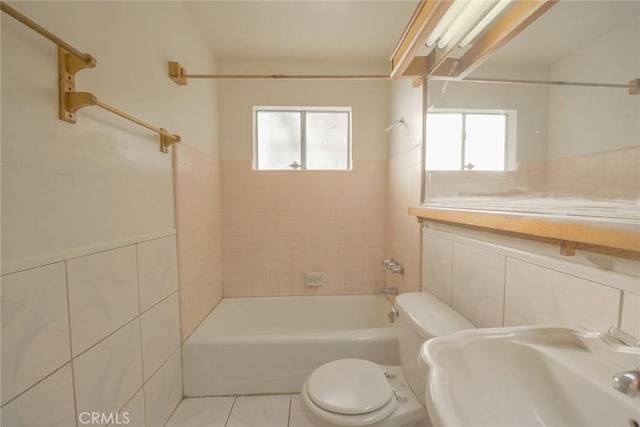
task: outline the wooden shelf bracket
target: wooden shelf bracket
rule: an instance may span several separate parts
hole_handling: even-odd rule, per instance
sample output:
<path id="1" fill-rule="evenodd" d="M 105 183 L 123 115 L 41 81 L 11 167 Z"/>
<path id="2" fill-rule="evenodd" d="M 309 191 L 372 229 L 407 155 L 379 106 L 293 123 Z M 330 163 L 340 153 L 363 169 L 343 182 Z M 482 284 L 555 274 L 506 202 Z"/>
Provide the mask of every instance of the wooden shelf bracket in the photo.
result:
<path id="1" fill-rule="evenodd" d="M 90 60 L 86 61 L 72 54 L 62 47 L 58 47 L 58 75 L 59 115 L 59 119 L 69 123 L 76 124 L 75 110 L 69 108 L 67 95 L 75 91 L 76 87 L 76 81 L 75 77 L 78 72 L 84 69 L 96 67 L 97 60 L 89 55 Z"/>

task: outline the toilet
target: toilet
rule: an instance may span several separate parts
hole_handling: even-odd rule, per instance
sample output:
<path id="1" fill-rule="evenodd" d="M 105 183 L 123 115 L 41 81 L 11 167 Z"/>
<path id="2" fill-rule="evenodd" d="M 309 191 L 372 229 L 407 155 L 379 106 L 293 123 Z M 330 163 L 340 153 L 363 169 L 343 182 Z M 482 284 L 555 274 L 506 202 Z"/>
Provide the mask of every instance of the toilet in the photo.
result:
<path id="1" fill-rule="evenodd" d="M 307 377 L 301 392 L 301 406 L 310 424 L 314 427 L 366 426 L 373 427 L 414 427 L 430 425 L 425 407 L 425 396 L 426 376 L 418 360 L 421 345 L 429 338 L 448 335 L 460 330 L 473 328 L 473 325 L 429 292 L 403 293 L 396 298 L 395 305 L 399 313 L 395 326 L 398 336 L 401 366 L 383 366 L 364 359 L 339 359 L 320 366 Z"/>

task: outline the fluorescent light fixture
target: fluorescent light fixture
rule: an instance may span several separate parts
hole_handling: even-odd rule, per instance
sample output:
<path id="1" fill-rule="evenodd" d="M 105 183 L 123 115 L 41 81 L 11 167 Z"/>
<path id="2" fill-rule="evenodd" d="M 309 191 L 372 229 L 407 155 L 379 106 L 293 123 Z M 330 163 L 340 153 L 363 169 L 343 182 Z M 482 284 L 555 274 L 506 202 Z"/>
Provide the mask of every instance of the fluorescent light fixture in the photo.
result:
<path id="1" fill-rule="evenodd" d="M 427 39 L 426 44 L 427 47 L 431 47 L 435 45 L 438 40 L 464 7 L 469 3 L 469 0 L 455 0 L 449 7 L 444 15 L 440 20 L 431 33 Z"/>
<path id="2" fill-rule="evenodd" d="M 460 48 L 464 48 L 472 42 L 478 34 L 482 32 L 490 22 L 510 4 L 512 0 L 499 0 L 498 2 L 482 19 L 462 40 L 459 45 Z"/>
<path id="3" fill-rule="evenodd" d="M 495 5 L 494 2 L 486 0 L 468 1 L 466 5 L 462 10 L 448 27 L 447 29 L 437 42 L 437 47 L 444 50 L 452 41 L 456 41 L 463 37 L 482 16 L 486 14 L 489 9 Z"/>

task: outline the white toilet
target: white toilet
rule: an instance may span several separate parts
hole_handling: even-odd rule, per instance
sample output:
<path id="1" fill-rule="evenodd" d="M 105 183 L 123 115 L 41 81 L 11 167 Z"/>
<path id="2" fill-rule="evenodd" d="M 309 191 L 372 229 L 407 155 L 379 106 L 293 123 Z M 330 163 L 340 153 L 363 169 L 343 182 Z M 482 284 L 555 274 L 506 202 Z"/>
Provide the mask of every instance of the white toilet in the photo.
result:
<path id="1" fill-rule="evenodd" d="M 308 376 L 301 392 L 302 407 L 311 426 L 318 427 L 368 426 L 373 427 L 408 427 L 430 425 L 424 405 L 426 378 L 418 363 L 420 346 L 427 340 L 433 337 L 449 335 L 459 330 L 473 328 L 469 322 L 431 294 L 422 292 L 401 294 L 396 299 L 395 305 L 399 313 L 395 325 L 398 335 L 401 366 L 382 366 L 363 359 L 342 359 L 333 361 L 319 367 Z"/>

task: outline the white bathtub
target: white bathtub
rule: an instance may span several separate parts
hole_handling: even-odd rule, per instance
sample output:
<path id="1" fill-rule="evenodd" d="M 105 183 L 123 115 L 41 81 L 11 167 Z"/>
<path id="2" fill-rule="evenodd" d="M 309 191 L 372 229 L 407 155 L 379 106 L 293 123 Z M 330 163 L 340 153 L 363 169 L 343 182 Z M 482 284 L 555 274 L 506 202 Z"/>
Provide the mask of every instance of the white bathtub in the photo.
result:
<path id="1" fill-rule="evenodd" d="M 357 296 L 325 296 L 234 298 L 223 299 L 186 341 L 183 348 L 183 370 L 184 390 L 185 396 L 201 396 L 268 393 L 294 393 L 299 392 L 307 375 L 315 368 L 329 361 L 341 358 L 354 357 L 368 359 L 380 364 L 399 365 L 399 358 L 396 332 L 386 316 L 392 306 L 383 296 L 375 295 Z"/>

